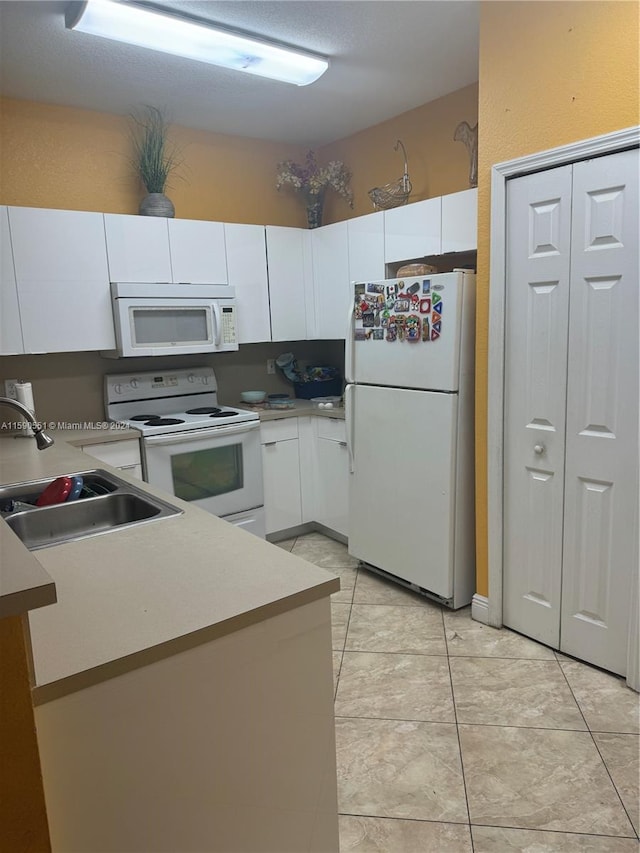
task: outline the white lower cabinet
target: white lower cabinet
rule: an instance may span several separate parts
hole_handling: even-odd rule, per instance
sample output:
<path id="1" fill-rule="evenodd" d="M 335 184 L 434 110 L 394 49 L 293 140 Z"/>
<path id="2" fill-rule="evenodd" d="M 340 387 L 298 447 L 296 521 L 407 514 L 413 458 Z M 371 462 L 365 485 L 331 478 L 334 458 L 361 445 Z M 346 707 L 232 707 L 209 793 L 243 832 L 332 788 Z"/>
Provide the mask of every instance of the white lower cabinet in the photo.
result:
<path id="1" fill-rule="evenodd" d="M 104 462 L 141 480 L 143 479 L 139 443 L 139 439 L 127 439 L 119 441 L 80 445 L 81 450 L 98 460 Z"/>
<path id="2" fill-rule="evenodd" d="M 348 481 L 349 473 L 345 423 L 343 419 L 303 416 L 299 418 L 290 417 L 262 423 L 261 427 L 266 533 L 275 533 L 310 522 L 316 522 L 344 537 L 348 537 Z"/>
<path id="3" fill-rule="evenodd" d="M 316 521 L 348 538 L 348 503 L 349 471 L 345 421 L 341 419 L 318 419 L 314 421 L 316 437 L 315 445 L 317 466 L 315 483 L 316 503 Z"/>
<path id="4" fill-rule="evenodd" d="M 297 419 L 289 418 L 265 422 L 261 426 L 261 433 L 265 513 L 265 528 L 267 534 L 293 527 L 302 524 L 302 510 L 298 429 Z"/>

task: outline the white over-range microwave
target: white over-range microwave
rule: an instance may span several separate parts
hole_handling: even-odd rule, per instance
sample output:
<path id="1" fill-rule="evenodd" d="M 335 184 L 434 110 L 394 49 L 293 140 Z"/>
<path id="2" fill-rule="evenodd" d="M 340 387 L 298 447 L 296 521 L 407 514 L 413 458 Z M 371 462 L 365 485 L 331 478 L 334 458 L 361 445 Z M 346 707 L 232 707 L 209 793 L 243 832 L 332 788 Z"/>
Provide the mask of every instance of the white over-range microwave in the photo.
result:
<path id="1" fill-rule="evenodd" d="M 111 295 L 117 350 L 101 353 L 108 358 L 210 353 L 237 350 L 235 287 L 225 285 L 163 284 L 111 282 Z"/>

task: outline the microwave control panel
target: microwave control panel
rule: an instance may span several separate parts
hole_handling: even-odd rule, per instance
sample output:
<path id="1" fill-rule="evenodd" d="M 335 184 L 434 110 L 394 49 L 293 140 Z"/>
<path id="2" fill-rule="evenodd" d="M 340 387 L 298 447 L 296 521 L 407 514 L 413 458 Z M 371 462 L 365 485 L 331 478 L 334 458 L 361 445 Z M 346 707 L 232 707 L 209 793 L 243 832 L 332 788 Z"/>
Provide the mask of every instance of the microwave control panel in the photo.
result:
<path id="1" fill-rule="evenodd" d="M 222 326 L 222 340 L 223 344 L 236 344 L 236 334 L 235 311 L 234 307 L 230 306 L 225 306 L 221 308 Z"/>

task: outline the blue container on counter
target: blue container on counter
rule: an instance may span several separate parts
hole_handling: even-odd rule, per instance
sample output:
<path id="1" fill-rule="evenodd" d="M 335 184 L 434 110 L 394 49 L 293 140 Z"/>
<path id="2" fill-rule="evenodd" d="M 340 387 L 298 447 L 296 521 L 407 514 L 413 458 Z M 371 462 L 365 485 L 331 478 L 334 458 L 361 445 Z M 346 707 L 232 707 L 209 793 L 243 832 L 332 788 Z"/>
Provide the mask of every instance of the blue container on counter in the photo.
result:
<path id="1" fill-rule="evenodd" d="M 295 397 L 301 399 L 311 399 L 316 397 L 329 396 L 342 396 L 343 390 L 342 383 L 342 379 L 340 377 L 324 380 L 314 380 L 306 382 L 293 382 Z"/>

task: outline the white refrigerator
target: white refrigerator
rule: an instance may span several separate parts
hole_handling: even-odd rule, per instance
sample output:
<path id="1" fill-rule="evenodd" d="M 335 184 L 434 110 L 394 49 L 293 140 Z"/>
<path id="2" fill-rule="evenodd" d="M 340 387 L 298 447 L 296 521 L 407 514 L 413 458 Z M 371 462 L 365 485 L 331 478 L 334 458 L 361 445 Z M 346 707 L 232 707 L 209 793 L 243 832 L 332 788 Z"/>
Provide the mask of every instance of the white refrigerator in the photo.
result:
<path id="1" fill-rule="evenodd" d="M 370 568 L 456 609 L 470 603 L 475 589 L 474 482 L 474 385 L 475 275 L 464 270 L 450 273 L 373 282 L 355 282 L 345 352 L 347 387 L 345 393 L 350 472 L 349 485 L 349 552 Z"/>

